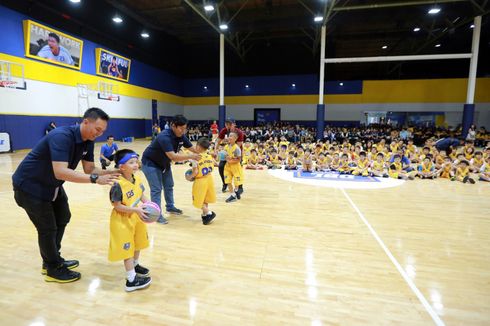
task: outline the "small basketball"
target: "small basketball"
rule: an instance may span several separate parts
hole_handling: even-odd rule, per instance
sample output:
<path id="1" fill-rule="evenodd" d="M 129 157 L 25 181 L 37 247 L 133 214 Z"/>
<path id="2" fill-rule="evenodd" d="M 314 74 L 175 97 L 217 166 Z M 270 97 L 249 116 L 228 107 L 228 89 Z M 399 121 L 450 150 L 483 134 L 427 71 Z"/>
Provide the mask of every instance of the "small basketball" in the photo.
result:
<path id="1" fill-rule="evenodd" d="M 159 207 L 156 203 L 151 202 L 147 202 L 142 205 L 142 209 L 144 210 L 147 217 L 147 219 L 142 219 L 143 222 L 148 223 L 152 223 L 156 221 L 160 217 L 161 211 Z"/>
<path id="2" fill-rule="evenodd" d="M 186 180 L 191 181 L 191 182 L 195 180 L 194 179 L 196 178 L 192 177 L 193 171 L 192 169 L 188 169 L 185 173 L 185 176 Z"/>

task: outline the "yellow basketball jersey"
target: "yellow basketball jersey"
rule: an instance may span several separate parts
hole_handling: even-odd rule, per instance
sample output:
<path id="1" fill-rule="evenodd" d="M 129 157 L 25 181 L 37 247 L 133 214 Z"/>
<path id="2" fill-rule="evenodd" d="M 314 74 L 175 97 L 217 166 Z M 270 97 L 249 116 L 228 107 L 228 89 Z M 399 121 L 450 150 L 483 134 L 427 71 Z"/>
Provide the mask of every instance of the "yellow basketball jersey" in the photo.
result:
<path id="1" fill-rule="evenodd" d="M 227 156 L 230 158 L 235 159 L 240 157 L 235 156 L 235 151 L 239 148 L 237 144 L 231 145 L 232 144 L 227 144 L 225 147 L 225 151 L 227 152 Z"/>
<path id="2" fill-rule="evenodd" d="M 364 168 L 368 167 L 369 163 L 368 159 L 364 159 L 366 160 L 358 160 L 357 165 L 360 168 Z"/>
<path id="3" fill-rule="evenodd" d="M 200 178 L 208 176 L 212 171 L 214 166 L 214 163 L 212 157 L 208 154 L 201 153 L 201 158 L 198 162 L 198 173 L 195 178 Z"/>
<path id="4" fill-rule="evenodd" d="M 427 173 L 432 171 L 430 170 L 434 167 L 433 166 L 432 162 L 428 162 L 430 163 L 426 165 L 427 164 L 422 163 L 421 165 L 422 169 L 422 172 Z"/>
<path id="5" fill-rule="evenodd" d="M 122 204 L 129 207 L 135 207 L 140 201 L 143 194 L 143 189 L 142 182 L 140 177 L 134 174 L 134 183 L 128 180 L 121 175 L 117 181 L 121 188 L 122 192 Z M 112 213 L 116 212 L 118 214 L 114 209 Z"/>
<path id="6" fill-rule="evenodd" d="M 463 169 L 458 167 L 456 171 L 456 175 L 462 177 L 464 177 L 468 175 L 469 173 L 469 168 L 467 167 Z"/>
<path id="7" fill-rule="evenodd" d="M 383 171 L 384 169 L 385 163 L 383 162 L 374 161 L 373 164 L 373 169 L 377 171 Z"/>

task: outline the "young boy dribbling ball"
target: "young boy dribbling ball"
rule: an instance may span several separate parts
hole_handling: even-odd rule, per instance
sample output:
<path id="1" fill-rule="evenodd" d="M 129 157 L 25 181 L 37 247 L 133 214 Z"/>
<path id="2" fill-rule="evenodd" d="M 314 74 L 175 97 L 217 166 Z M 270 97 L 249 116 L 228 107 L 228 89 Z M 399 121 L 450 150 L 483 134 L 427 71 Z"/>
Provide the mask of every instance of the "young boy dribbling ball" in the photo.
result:
<path id="1" fill-rule="evenodd" d="M 204 225 L 209 225 L 216 216 L 214 212 L 209 210 L 208 203 L 216 203 L 216 196 L 212 174 L 214 162 L 211 156 L 207 152 L 210 145 L 208 138 L 202 137 L 197 141 L 196 148 L 201 157 L 199 161 L 190 160 L 192 167 L 192 174 L 188 177 L 194 180 L 192 191 L 193 206 L 202 210 L 201 218 Z"/>
<path id="2" fill-rule="evenodd" d="M 140 177 L 135 174 L 139 169 L 139 157 L 134 151 L 127 149 L 123 149 L 116 152 L 115 157 L 115 161 L 119 166 L 121 174 L 117 182 L 111 188 L 110 193 L 110 197 L 113 207 L 110 220 L 110 234 L 109 257 L 109 261 L 117 261 L 124 260 L 124 264 L 127 275 L 125 290 L 130 292 L 148 287 L 151 282 L 150 271 L 139 264 L 140 250 L 147 248 L 149 246 L 146 223 L 142 221 L 147 219 L 144 210 L 140 207 L 136 206 L 139 202 L 145 203 L 149 201 L 144 194 L 144 187 Z"/>

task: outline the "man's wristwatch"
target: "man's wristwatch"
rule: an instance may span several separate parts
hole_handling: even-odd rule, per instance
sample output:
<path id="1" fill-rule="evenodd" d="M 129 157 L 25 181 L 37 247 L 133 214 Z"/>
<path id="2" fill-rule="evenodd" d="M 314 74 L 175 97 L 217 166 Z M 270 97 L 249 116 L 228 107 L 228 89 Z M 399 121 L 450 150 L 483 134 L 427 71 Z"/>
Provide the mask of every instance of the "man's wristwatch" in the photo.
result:
<path id="1" fill-rule="evenodd" d="M 94 173 L 95 174 L 91 174 L 90 177 L 90 179 L 91 183 L 95 184 L 96 183 L 98 178 L 99 178 L 99 175 Z"/>

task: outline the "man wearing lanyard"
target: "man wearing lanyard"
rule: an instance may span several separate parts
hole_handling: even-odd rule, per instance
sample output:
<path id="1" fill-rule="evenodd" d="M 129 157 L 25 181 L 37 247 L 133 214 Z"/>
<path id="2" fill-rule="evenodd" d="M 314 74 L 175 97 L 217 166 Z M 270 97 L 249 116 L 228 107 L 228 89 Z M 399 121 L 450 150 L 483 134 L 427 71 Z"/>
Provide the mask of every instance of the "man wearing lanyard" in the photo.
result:
<path id="1" fill-rule="evenodd" d="M 80 279 L 81 274 L 71 270 L 80 264 L 75 260 L 65 260 L 60 256 L 61 243 L 65 228 L 71 217 L 67 196 L 63 188 L 63 182 L 68 181 L 78 183 L 96 183 L 100 185 L 112 184 L 119 176 L 118 172 L 108 170 L 104 171 L 94 166 L 94 140 L 103 134 L 107 127 L 109 116 L 99 108 L 91 108 L 86 111 L 80 125 L 74 126 L 65 126 L 54 129 L 49 134 L 42 138 L 20 164 L 13 175 L 13 181 L 14 195 L 16 203 L 25 210 L 38 232 L 38 242 L 43 262 L 42 267 L 42 274 L 46 274 L 45 280 L 50 282 L 67 283 Z M 81 159 L 84 173 L 74 171 Z"/>
<path id="2" fill-rule="evenodd" d="M 185 135 L 187 128 L 188 120 L 182 115 L 176 115 L 171 122 L 169 129 L 166 129 L 159 134 L 144 151 L 142 158 L 142 170 L 146 177 L 150 187 L 151 197 L 151 201 L 158 204 L 161 209 L 161 193 L 163 188 L 166 205 L 166 212 L 172 214 L 181 215 L 183 211 L 175 207 L 174 202 L 173 191 L 174 183 L 171 168 L 171 161 L 180 162 L 193 159 L 199 162 L 200 156 L 195 148 Z M 182 146 L 193 152 L 189 154 L 178 153 Z M 157 221 L 162 224 L 167 224 L 168 222 L 162 214 Z"/>

